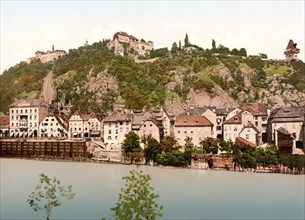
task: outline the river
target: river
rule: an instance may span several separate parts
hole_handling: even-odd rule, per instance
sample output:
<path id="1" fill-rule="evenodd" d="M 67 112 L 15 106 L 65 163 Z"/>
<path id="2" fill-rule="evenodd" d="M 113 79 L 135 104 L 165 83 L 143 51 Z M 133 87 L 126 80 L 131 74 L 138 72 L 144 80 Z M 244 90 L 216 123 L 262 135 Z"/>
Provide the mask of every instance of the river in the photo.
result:
<path id="1" fill-rule="evenodd" d="M 304 189 L 305 175 L 268 174 L 258 173 L 245 173 L 225 171 L 164 168 L 145 166 L 139 168 L 152 177 L 151 185 L 160 196 L 157 202 L 165 207 L 162 219 L 279 219 L 292 220 L 305 218 L 304 201 L 305 194 Z M 113 219 L 113 212 L 109 209 L 114 206 L 118 199 L 118 194 L 124 182 L 121 177 L 128 175 L 130 170 L 137 167 L 132 165 L 108 164 L 81 162 L 58 162 L 0 158 L 0 219 L 9 220 L 43 219 L 43 212 L 34 212 L 27 203 L 28 195 L 33 191 L 39 180 L 38 176 L 41 172 L 51 177 L 57 177 L 65 185 L 73 184 L 73 191 L 77 194 L 72 201 L 63 202 L 62 206 L 53 209 L 51 219 L 63 220 L 67 219 L 80 220 L 93 220 L 102 218 Z"/>

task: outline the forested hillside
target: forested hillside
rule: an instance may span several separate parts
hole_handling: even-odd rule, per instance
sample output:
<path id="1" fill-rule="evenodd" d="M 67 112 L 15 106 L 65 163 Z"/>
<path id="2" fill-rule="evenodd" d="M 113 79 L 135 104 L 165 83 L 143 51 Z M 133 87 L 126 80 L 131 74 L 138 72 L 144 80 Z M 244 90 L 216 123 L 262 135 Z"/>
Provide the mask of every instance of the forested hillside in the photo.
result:
<path id="1" fill-rule="evenodd" d="M 264 102 L 271 106 L 280 105 L 305 105 L 305 64 L 301 61 L 294 61 L 287 62 L 270 60 L 266 59 L 267 55 L 263 54 L 259 56 L 248 56 L 245 48 L 237 49 L 230 49 L 222 45 L 216 46 L 214 39 L 210 49 L 204 49 L 198 46 L 190 44 L 186 38 L 183 46 L 179 43 L 174 43 L 170 49 L 164 48 L 153 50 L 145 56 L 138 56 L 131 50 L 123 56 L 115 55 L 113 51 L 108 49 L 106 40 L 89 45 L 69 50 L 68 54 L 51 63 L 44 64 L 37 60 L 29 64 L 22 62 L 17 65 L 6 70 L 0 77 L 0 112 L 7 113 L 10 104 L 17 98 L 40 98 L 41 94 L 43 79 L 49 71 L 53 70 L 53 86 L 58 95 L 54 99 L 58 98 L 62 105 L 73 104 L 73 109 L 79 109 L 83 111 L 93 111 L 105 113 L 119 106 L 124 106 L 131 109 L 156 108 L 163 107 L 175 113 L 179 112 L 191 105 L 215 105 L 219 107 L 225 106 L 230 107 L 239 103 L 256 102 Z"/>

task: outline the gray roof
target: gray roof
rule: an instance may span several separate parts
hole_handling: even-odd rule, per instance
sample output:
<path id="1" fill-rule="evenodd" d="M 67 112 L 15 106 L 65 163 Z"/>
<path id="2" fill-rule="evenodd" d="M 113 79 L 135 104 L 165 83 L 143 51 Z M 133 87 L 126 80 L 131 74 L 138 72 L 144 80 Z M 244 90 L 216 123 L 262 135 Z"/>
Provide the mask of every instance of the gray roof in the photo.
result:
<path id="1" fill-rule="evenodd" d="M 271 123 L 282 122 L 304 122 L 305 108 L 305 106 L 295 106 L 291 107 L 283 107 L 274 109 L 271 113 L 268 119 L 268 121 L 273 122 Z"/>

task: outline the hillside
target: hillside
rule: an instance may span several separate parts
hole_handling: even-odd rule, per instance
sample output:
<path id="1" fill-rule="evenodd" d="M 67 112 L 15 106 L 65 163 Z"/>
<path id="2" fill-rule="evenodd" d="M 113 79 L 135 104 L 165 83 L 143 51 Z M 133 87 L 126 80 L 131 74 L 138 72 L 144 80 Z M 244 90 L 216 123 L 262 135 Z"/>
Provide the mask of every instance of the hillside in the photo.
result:
<path id="1" fill-rule="evenodd" d="M 133 54 L 128 54 L 124 56 L 114 55 L 114 51 L 107 48 L 108 40 L 93 44 L 69 50 L 68 54 L 52 62 L 44 64 L 37 59 L 30 64 L 22 62 L 4 72 L 0 77 L 0 112 L 8 113 L 9 104 L 17 98 L 40 98 L 46 96 L 42 88 L 49 88 L 48 84 L 43 86 L 45 77 L 48 76 L 44 82 L 53 82 L 52 87 L 56 94 L 52 94 L 55 102 L 57 96 L 62 105 L 73 104 L 73 110 L 78 109 L 82 111 L 93 111 L 105 113 L 115 108 L 124 106 L 131 109 L 154 108 L 163 107 L 174 113 L 178 113 L 190 105 L 207 105 L 232 107 L 239 103 L 260 102 L 268 103 L 271 107 L 287 105 L 305 105 L 305 63 L 293 60 L 289 62 L 269 60 L 256 56 L 247 56 L 246 49 L 230 49 L 220 45 L 215 48 L 215 41 L 211 49 L 204 49 L 186 42 L 183 47 L 174 43 L 171 49 L 163 48 L 152 50 L 149 54 L 140 56 Z M 49 101 L 50 93 L 47 98 Z"/>

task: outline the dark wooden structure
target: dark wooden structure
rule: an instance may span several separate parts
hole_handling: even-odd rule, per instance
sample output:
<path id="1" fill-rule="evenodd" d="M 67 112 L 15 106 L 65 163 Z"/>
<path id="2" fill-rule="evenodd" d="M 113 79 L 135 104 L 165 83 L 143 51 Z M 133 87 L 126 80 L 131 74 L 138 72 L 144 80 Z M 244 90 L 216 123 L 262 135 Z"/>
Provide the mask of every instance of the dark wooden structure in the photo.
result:
<path id="1" fill-rule="evenodd" d="M 86 144 L 85 141 L 60 141 L 26 140 L 0 140 L 0 157 L 8 157 L 31 158 L 44 158 L 65 159 L 69 159 L 82 160 L 87 158 Z"/>

